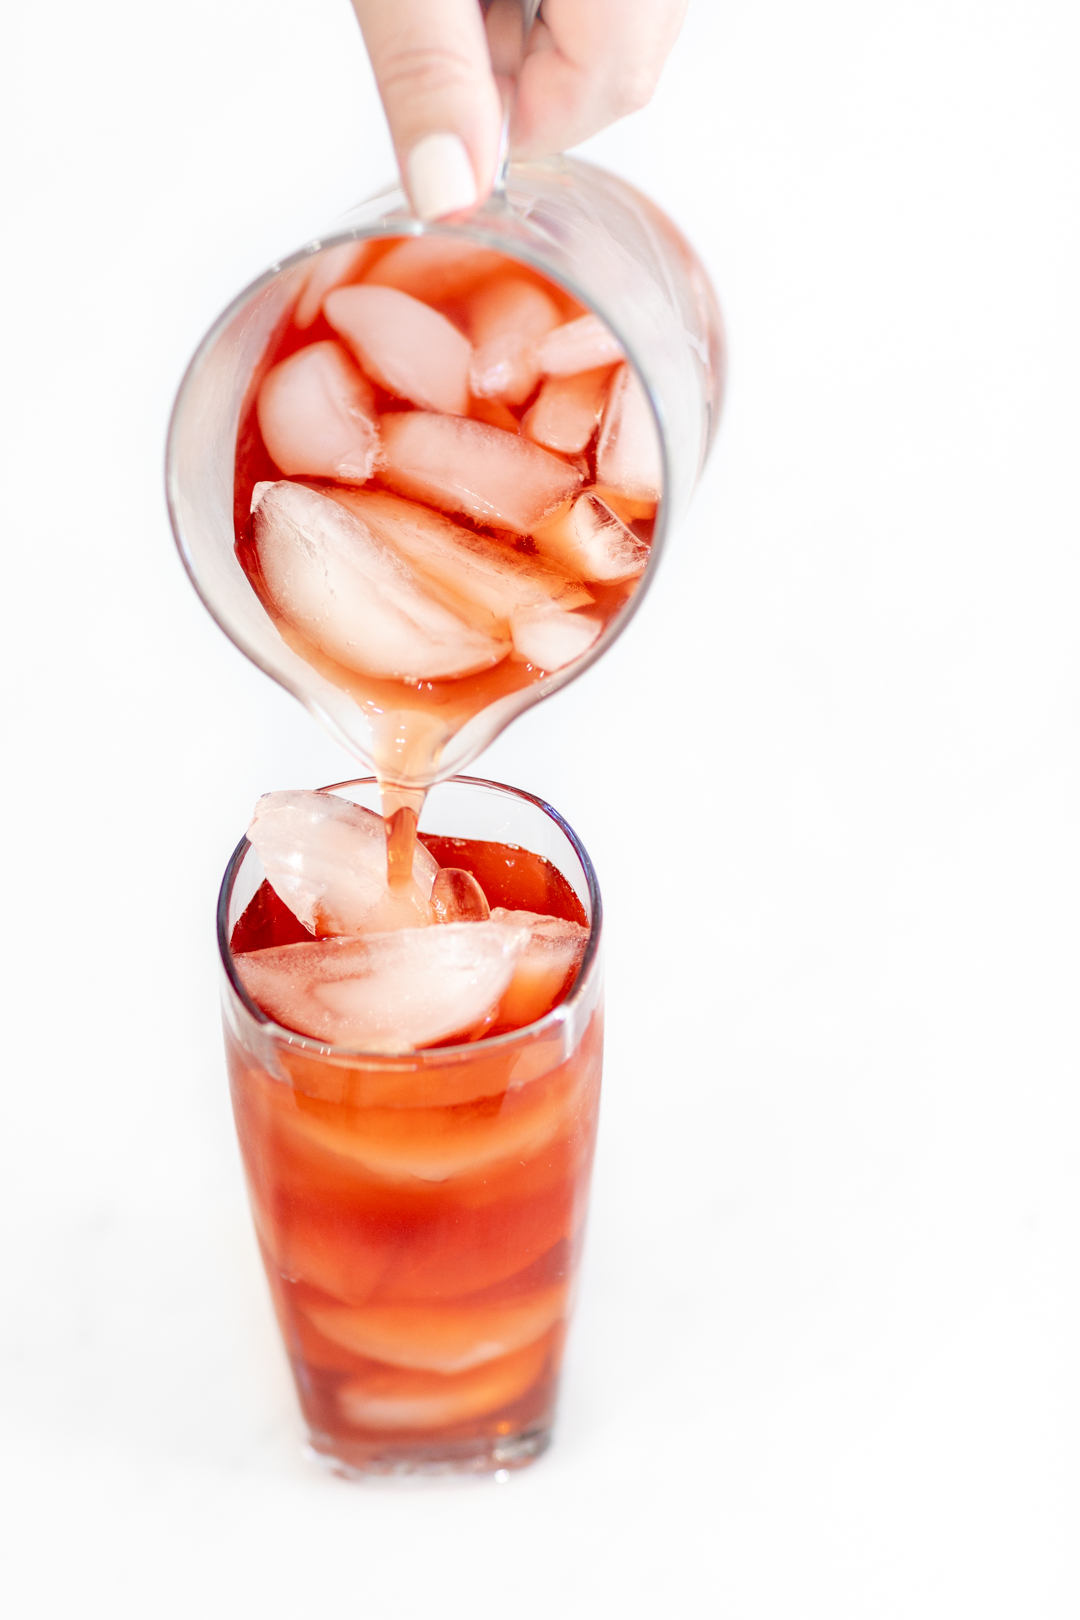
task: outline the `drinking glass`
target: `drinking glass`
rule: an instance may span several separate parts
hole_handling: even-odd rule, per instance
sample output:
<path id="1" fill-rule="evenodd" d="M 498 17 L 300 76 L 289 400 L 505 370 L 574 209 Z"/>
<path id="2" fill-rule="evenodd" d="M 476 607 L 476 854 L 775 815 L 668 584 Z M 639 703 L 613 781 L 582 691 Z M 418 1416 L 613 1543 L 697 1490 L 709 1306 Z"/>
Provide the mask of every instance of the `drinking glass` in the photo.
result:
<path id="1" fill-rule="evenodd" d="M 557 891 L 592 928 L 583 960 L 569 994 L 542 1019 L 513 1033 L 391 1057 L 327 1046 L 277 1025 L 246 996 L 230 948 L 239 919 L 269 902 L 261 862 L 245 838 L 229 862 L 219 899 L 218 936 L 223 971 L 224 1031 L 234 1111 L 255 1224 L 277 1315 L 294 1374 L 311 1455 L 339 1474 L 485 1471 L 522 1467 L 547 1446 L 584 1224 L 597 1120 L 602 1055 L 601 904 L 593 865 L 575 833 L 553 809 L 524 792 L 482 780 L 459 777 L 432 790 L 420 833 L 512 846 L 499 857 L 507 893 L 488 898 L 512 909 L 553 910 Z M 376 782 L 366 778 L 327 790 L 372 809 L 378 806 Z"/>
<path id="2" fill-rule="evenodd" d="M 492 249 L 539 272 L 604 321 L 618 339 L 646 394 L 658 434 L 663 479 L 650 560 L 640 584 L 587 652 L 572 663 L 501 697 L 462 723 L 418 777 L 402 771 L 401 784 L 419 789 L 458 773 L 522 710 L 565 684 L 600 657 L 640 603 L 668 537 L 685 510 L 714 436 L 723 389 L 723 346 L 719 312 L 707 275 L 684 237 L 659 208 L 623 180 L 574 158 L 508 164 L 500 187 L 488 202 L 464 219 L 423 224 L 411 213 L 404 191 L 392 187 L 349 212 L 333 228 L 268 270 L 238 296 L 209 330 L 189 366 L 174 407 L 167 453 L 167 490 L 174 535 L 192 582 L 220 626 L 249 658 L 295 695 L 324 726 L 370 769 L 378 749 L 372 717 L 348 692 L 319 672 L 288 645 L 262 605 L 235 554 L 234 473 L 239 433 L 275 349 L 319 256 L 354 242 L 429 235 Z"/>

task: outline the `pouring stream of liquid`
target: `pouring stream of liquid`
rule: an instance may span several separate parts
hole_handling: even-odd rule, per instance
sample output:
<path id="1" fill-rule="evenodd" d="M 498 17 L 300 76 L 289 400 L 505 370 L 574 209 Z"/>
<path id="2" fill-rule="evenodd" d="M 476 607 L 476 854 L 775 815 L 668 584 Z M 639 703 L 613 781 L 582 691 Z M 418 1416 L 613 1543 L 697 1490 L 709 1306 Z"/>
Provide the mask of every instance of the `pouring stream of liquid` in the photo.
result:
<path id="1" fill-rule="evenodd" d="M 481 0 L 493 68 L 499 84 L 503 107 L 503 122 L 496 188 L 499 192 L 504 188 L 509 160 L 509 135 L 513 98 L 531 30 L 540 10 L 540 0 Z M 388 887 L 392 893 L 411 900 L 414 895 L 424 905 L 412 875 L 417 829 L 427 790 L 402 788 L 379 777 L 379 783 L 386 833 Z"/>

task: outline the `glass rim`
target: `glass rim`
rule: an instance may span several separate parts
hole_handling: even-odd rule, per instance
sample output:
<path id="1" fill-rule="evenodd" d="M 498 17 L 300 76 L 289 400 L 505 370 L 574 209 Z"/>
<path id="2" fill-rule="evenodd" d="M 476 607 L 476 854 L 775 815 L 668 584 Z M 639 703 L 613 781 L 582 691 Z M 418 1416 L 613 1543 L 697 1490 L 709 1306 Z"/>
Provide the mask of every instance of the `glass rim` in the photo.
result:
<path id="1" fill-rule="evenodd" d="M 483 778 L 458 775 L 435 784 L 435 788 L 459 784 L 490 789 L 530 803 L 553 821 L 568 839 L 585 876 L 591 910 L 590 931 L 581 963 L 568 993 L 542 1019 L 496 1036 L 397 1053 L 375 1052 L 321 1042 L 278 1023 L 250 998 L 237 972 L 229 940 L 228 912 L 235 882 L 250 845 L 245 833 L 231 854 L 220 885 L 216 909 L 216 933 L 219 956 L 229 989 L 265 1034 L 296 1051 L 325 1059 L 364 1060 L 366 1067 L 413 1068 L 420 1064 L 460 1062 L 467 1054 L 475 1056 L 499 1051 L 567 1022 L 582 999 L 598 955 L 602 921 L 602 901 L 595 868 L 580 838 L 561 814 L 542 799 L 522 789 Z M 377 777 L 370 775 L 332 783 L 315 791 L 333 792 L 337 789 L 377 784 Z"/>

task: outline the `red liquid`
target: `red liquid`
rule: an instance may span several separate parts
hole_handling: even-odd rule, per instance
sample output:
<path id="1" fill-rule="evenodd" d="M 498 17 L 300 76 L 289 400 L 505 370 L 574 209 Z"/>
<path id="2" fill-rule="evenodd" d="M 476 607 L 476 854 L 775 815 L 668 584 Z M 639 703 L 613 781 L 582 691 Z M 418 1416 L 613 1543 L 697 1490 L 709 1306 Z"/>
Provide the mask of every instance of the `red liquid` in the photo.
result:
<path id="1" fill-rule="evenodd" d="M 283 1074 L 275 1078 L 226 1033 L 233 1102 L 259 1237 L 277 1312 L 315 1449 L 357 1469 L 398 1469 L 416 1459 L 482 1467 L 511 1466 L 533 1455 L 550 1422 L 566 1324 L 567 1294 L 578 1257 L 595 1136 L 600 1078 L 601 1018 L 598 1008 L 569 1058 L 548 1033 L 386 1060 L 359 1060 L 279 1048 Z M 566 879 L 542 858 L 508 845 L 424 836 L 436 858 L 474 873 L 492 904 L 586 921 L 580 903 Z M 284 944 L 308 935 L 264 883 L 233 929 L 234 952 Z"/>
<path id="2" fill-rule="evenodd" d="M 265 355 L 240 423 L 235 466 L 234 503 L 237 556 L 258 596 L 287 644 L 322 676 L 348 693 L 369 716 L 376 731 L 372 757 L 381 779 L 388 782 L 430 780 L 446 742 L 475 716 L 505 696 L 541 681 L 550 673 L 539 664 L 509 655 L 490 668 L 453 678 L 410 680 L 379 677 L 347 667 L 317 645 L 275 605 L 261 570 L 250 507 L 255 483 L 285 479 L 317 489 L 333 488 L 331 480 L 301 473 L 284 474 L 271 458 L 259 428 L 257 402 L 259 386 L 273 367 L 311 344 L 341 339 L 322 314 L 303 330 L 290 323 Z M 641 582 L 638 576 L 611 582 L 582 577 L 593 603 L 583 611 L 605 626 L 620 612 Z M 556 285 L 510 260 L 502 260 L 502 269 L 488 269 L 479 284 L 488 287 L 502 279 L 530 280 L 556 303 L 562 320 L 569 323 L 587 312 Z M 520 437 L 519 425 L 539 395 L 540 385 L 522 403 L 512 404 L 470 397 L 468 415 Z M 463 330 L 468 330 L 470 288 L 432 284 L 421 300 Z M 485 525 L 459 511 L 443 512 L 464 530 L 492 539 L 518 553 L 535 556 L 538 544 L 529 536 Z M 656 507 L 628 500 L 618 511 L 639 542 L 651 542 Z M 583 472 L 582 493 L 597 484 L 597 434 L 579 454 L 560 457 Z M 416 406 L 370 379 L 376 408 L 381 421 Z M 400 238 L 373 245 L 366 259 L 347 279 L 347 284 L 362 283 Z M 397 487 L 376 467 L 367 488 Z M 404 730 L 409 738 L 404 757 L 392 742 Z M 619 508 L 619 496 L 608 489 L 604 500 Z"/>

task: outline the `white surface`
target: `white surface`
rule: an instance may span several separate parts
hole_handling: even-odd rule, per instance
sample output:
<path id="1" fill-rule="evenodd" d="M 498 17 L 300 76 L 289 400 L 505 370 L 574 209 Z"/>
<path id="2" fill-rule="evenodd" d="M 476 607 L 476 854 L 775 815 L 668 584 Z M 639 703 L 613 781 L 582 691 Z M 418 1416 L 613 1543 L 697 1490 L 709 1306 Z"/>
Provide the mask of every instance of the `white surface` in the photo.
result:
<path id="1" fill-rule="evenodd" d="M 506 1487 L 350 1488 L 315 1475 L 295 1456 L 293 1407 L 245 1212 L 219 1054 L 211 915 L 219 873 L 258 792 L 349 775 L 345 758 L 218 635 L 171 555 L 159 471 L 168 407 L 190 349 L 236 287 L 389 175 L 389 147 L 345 0 L 203 0 L 172 6 L 9 6 L 4 60 L 4 654 L 7 659 L 4 1078 L 1 1596 L 10 1615 L 223 1616 L 723 1615 L 727 1620 L 1076 1615 L 1078 1471 L 1077 737 L 1078 11 L 1068 0 L 914 0 L 904 5 L 697 0 L 654 107 L 591 144 L 595 155 L 648 188 L 688 228 L 713 270 L 731 327 L 731 387 L 717 455 L 649 603 L 607 662 L 492 748 L 486 770 L 547 795 L 577 823 L 601 869 L 609 915 L 610 1048 L 587 1272 L 555 1451 Z M 667 748 L 698 763 L 664 776 Z"/>

